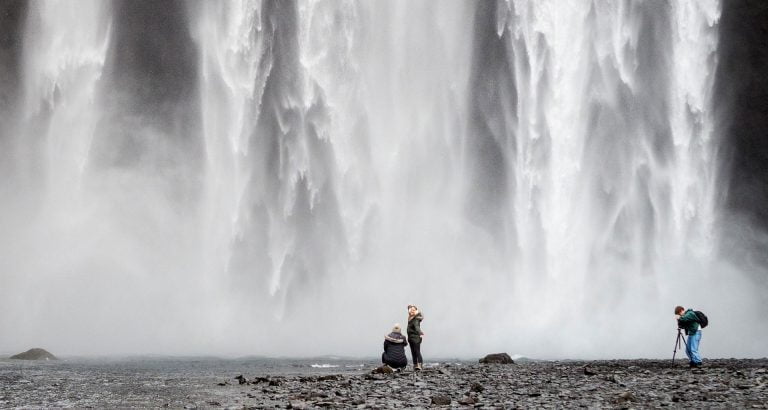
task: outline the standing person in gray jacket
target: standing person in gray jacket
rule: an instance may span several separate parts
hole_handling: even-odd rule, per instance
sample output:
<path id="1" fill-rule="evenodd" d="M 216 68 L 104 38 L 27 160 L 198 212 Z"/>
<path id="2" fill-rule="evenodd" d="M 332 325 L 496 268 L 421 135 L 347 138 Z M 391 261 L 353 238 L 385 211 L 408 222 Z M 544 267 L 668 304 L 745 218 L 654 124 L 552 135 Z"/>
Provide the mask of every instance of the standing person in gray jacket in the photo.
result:
<path id="1" fill-rule="evenodd" d="M 421 354 L 420 347 L 424 333 L 421 331 L 420 324 L 423 319 L 423 317 L 421 313 L 415 305 L 408 305 L 408 311 L 409 315 L 408 320 L 407 331 L 408 341 L 410 345 L 414 370 L 422 370 L 423 364 L 423 360 Z"/>

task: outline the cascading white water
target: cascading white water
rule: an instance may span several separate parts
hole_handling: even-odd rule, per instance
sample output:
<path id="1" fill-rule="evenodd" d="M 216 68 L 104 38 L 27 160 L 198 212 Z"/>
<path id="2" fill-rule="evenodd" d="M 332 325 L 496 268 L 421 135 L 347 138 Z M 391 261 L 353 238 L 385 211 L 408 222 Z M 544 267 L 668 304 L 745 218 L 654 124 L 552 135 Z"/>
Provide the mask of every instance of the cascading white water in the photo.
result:
<path id="1" fill-rule="evenodd" d="M 0 349 L 45 343 L 56 351 L 246 354 L 373 354 L 390 324 L 403 320 L 406 303 L 419 303 L 424 311 L 428 355 L 474 355 L 497 349 L 543 357 L 665 356 L 673 335 L 672 306 L 691 303 L 703 309 L 750 308 L 750 284 L 717 256 L 717 170 L 712 96 L 720 2 L 507 1 L 503 2 L 228 1 L 172 4 L 174 28 L 119 13 L 146 13 L 138 3 L 109 8 L 102 2 L 80 2 L 76 13 L 63 2 L 34 2 L 26 21 L 23 79 L 15 144 L 19 161 L 12 179 L 20 189 L 3 205 L 1 323 Z M 740 324 L 721 323 L 708 342 L 711 355 L 726 354 L 727 335 Z M 156 37 L 157 42 L 134 40 L 145 24 Z M 759 346 L 744 341 L 741 354 L 757 354 Z"/>

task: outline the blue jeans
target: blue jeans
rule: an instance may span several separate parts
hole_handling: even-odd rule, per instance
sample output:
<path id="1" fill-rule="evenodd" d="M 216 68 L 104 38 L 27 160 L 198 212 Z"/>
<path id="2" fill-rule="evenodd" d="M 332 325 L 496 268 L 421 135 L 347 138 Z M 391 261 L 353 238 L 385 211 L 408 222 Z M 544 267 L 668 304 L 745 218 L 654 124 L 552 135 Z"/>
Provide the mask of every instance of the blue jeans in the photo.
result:
<path id="1" fill-rule="evenodd" d="M 691 363 L 697 364 L 701 364 L 702 362 L 701 358 L 698 351 L 699 346 L 701 338 L 701 331 L 697 330 L 695 333 L 688 336 L 686 348 L 686 353 Z"/>

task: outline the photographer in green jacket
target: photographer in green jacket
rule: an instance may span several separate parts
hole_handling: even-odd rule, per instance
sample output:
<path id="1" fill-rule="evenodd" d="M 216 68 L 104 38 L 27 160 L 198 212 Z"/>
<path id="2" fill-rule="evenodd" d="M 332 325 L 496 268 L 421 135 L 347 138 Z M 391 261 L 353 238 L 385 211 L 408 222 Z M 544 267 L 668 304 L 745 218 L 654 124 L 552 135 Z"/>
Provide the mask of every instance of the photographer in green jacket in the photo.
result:
<path id="1" fill-rule="evenodd" d="M 675 314 L 677 319 L 678 327 L 685 330 L 685 331 L 688 336 L 688 341 L 686 345 L 686 355 L 688 355 L 690 367 L 701 367 L 702 363 L 698 350 L 701 338 L 701 332 L 699 323 L 699 319 L 695 312 L 691 309 L 686 310 L 683 306 L 675 306 Z"/>

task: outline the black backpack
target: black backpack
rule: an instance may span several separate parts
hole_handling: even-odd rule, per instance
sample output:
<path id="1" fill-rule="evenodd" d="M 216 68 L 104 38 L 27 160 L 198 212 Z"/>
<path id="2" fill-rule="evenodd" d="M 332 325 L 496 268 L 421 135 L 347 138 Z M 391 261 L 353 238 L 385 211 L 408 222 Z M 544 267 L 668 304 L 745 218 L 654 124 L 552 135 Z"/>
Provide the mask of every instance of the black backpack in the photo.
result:
<path id="1" fill-rule="evenodd" d="M 700 324 L 701 328 L 706 328 L 708 325 L 708 319 L 706 315 L 703 312 L 699 311 L 694 311 L 698 319 L 698 323 Z"/>

